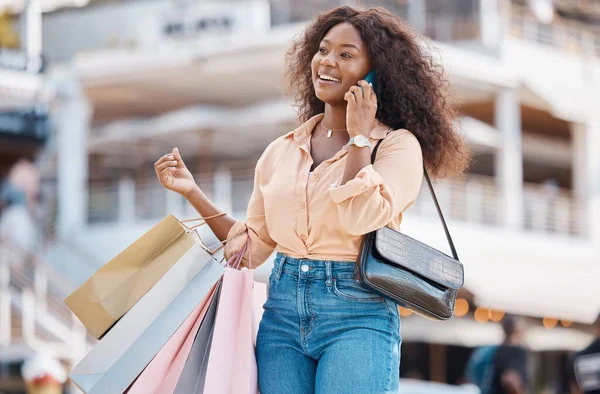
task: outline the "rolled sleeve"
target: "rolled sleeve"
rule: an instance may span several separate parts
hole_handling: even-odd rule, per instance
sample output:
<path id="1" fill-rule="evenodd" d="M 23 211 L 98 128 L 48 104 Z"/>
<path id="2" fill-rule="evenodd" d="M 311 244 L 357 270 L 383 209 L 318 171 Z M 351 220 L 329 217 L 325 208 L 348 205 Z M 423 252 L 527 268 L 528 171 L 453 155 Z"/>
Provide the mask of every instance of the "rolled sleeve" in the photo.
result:
<path id="1" fill-rule="evenodd" d="M 384 183 L 384 180 L 380 174 L 374 170 L 373 165 L 369 164 L 360 170 L 354 178 L 342 186 L 332 185 L 330 192 L 331 198 L 334 203 L 338 204 L 363 193 L 370 189 L 378 187 Z"/>
<path id="2" fill-rule="evenodd" d="M 342 186 L 331 187 L 329 191 L 331 199 L 336 205 L 340 221 L 349 234 L 358 236 L 363 235 L 387 225 L 395 219 L 417 199 L 423 179 L 423 159 L 419 142 L 413 134 L 406 130 L 397 130 L 388 134 L 381 143 L 375 163 L 367 166 L 360 170 L 355 177 Z"/>
<path id="3" fill-rule="evenodd" d="M 271 239 L 265 226 L 260 226 L 256 218 L 245 221 L 237 221 L 230 230 L 227 238 L 233 238 L 225 244 L 224 255 L 226 260 L 232 259 L 230 258 L 239 252 L 250 237 L 250 250 L 242 258 L 241 264 L 249 268 L 256 268 L 264 263 L 273 252 L 276 245 Z"/>
<path id="4" fill-rule="evenodd" d="M 224 253 L 225 259 L 227 260 L 231 259 L 231 257 L 240 252 L 243 246 L 246 242 L 248 238 L 247 231 L 248 229 L 244 221 L 237 221 L 232 227 L 227 235 L 227 239 L 231 239 L 225 244 Z"/>

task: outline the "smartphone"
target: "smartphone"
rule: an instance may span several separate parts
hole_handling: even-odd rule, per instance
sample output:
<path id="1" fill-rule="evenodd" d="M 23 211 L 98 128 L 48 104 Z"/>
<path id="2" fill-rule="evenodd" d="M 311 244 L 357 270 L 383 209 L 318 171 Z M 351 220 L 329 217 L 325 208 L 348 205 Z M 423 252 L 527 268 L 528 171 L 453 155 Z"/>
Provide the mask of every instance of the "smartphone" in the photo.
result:
<path id="1" fill-rule="evenodd" d="M 365 77 L 364 79 L 366 82 L 371 84 L 373 89 L 375 89 L 376 81 L 376 79 L 375 70 L 371 70 Z"/>
<path id="2" fill-rule="evenodd" d="M 376 86 L 375 76 L 376 78 L 375 70 L 371 70 L 363 79 L 364 80 L 368 83 L 370 83 L 373 89 L 374 91 Z M 361 92 L 363 89 L 361 85 L 361 87 Z"/>

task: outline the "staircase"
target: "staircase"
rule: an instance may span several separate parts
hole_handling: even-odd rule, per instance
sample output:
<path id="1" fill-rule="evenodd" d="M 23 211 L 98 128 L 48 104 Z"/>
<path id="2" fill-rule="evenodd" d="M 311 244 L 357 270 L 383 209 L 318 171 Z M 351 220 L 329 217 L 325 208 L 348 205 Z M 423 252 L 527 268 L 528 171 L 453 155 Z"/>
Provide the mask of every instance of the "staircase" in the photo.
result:
<path id="1" fill-rule="evenodd" d="M 85 328 L 64 304 L 63 299 L 75 289 L 74 285 L 56 272 L 38 256 L 26 253 L 5 241 L 0 243 L 0 363 L 19 363 L 37 352 L 48 354 L 62 361 L 67 369 L 72 368 L 87 352 L 95 339 L 88 334 Z M 0 387 L 0 392 L 11 389 Z"/>

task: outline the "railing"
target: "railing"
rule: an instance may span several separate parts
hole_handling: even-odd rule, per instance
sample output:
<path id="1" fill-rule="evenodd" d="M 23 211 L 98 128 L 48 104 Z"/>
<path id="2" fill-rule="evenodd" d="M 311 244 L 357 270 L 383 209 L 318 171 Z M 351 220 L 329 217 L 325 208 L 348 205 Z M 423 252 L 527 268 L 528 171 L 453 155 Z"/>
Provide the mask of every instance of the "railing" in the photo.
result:
<path id="1" fill-rule="evenodd" d="M 457 16 L 429 13 L 426 18 L 425 23 L 425 34 L 434 40 L 442 42 L 462 42 L 466 41 L 477 42 L 481 39 L 481 26 L 477 15 L 463 15 Z"/>
<path id="2" fill-rule="evenodd" d="M 434 185 L 436 193 L 447 217 L 454 220 L 500 227 L 504 225 L 502 197 L 493 177 L 470 175 L 464 179 L 445 180 Z M 105 218 L 95 223 L 109 223 L 126 222 L 130 220 L 158 220 L 168 213 L 177 213 L 187 217 L 197 216 L 192 207 L 181 197 L 164 189 L 158 182 L 154 181 L 135 186 L 130 182 L 121 182 L 121 187 L 129 187 L 127 192 L 119 191 L 115 185 L 111 185 L 100 191 L 104 196 L 108 190 L 121 196 L 128 196 L 127 199 L 112 198 L 118 205 L 96 207 L 90 204 L 90 217 Z M 523 191 L 524 204 L 523 217 L 523 228 L 531 231 L 572 235 L 584 235 L 582 207 L 570 195 L 568 191 L 561 189 L 556 190 L 533 184 L 525 184 Z M 253 186 L 253 175 L 248 171 L 230 173 L 215 180 L 211 188 L 203 189 L 223 210 L 240 215 L 244 214 Z M 420 196 L 410 210 L 411 214 L 428 216 L 437 214 L 424 183 Z M 136 206 L 141 201 L 152 201 L 157 204 L 149 210 L 145 210 L 146 215 L 133 218 L 126 214 L 119 215 L 118 212 L 129 211 L 123 205 L 131 207 Z M 205 186 L 210 185 L 208 173 L 198 177 Z M 99 190 L 96 185 L 89 190 Z M 90 201 L 95 200 L 90 195 Z"/>
<path id="3" fill-rule="evenodd" d="M 501 211 L 501 197 L 492 177 L 472 176 L 462 180 L 447 180 L 434 184 L 436 196 L 447 218 L 456 220 L 488 225 L 500 226 L 502 222 Z M 437 212 L 426 183 L 423 183 L 419 197 L 411 209 L 411 213 L 426 216 L 436 216 Z"/>
<path id="4" fill-rule="evenodd" d="M 438 41 L 468 41 L 479 40 L 481 36 L 480 31 L 479 0 L 462 0 L 458 1 L 428 0 L 399 1 L 395 0 L 365 0 L 361 1 L 355 0 L 313 0 L 300 2 L 292 0 L 270 0 L 271 22 L 273 26 L 301 22 L 310 20 L 319 13 L 341 5 L 350 5 L 355 6 L 359 4 L 365 8 L 381 6 L 404 19 L 415 29 Z"/>
<path id="5" fill-rule="evenodd" d="M 57 356 L 68 361 L 73 361 L 84 354 L 89 338 L 85 329 L 62 301 L 75 287 L 55 272 L 35 255 L 27 253 L 5 240 L 0 241 L 0 345 L 9 346 L 13 343 L 26 343 L 35 349 L 40 342 L 55 350 Z"/>
<path id="6" fill-rule="evenodd" d="M 130 179 L 124 179 L 117 182 L 107 183 L 94 183 L 89 186 L 88 201 L 88 223 L 92 224 L 124 222 L 130 223 L 142 220 L 153 220 L 163 217 L 170 212 L 190 217 L 199 216 L 184 198 L 163 188 L 155 179 L 147 181 L 140 181 L 136 182 Z M 253 187 L 253 170 L 226 172 L 222 176 L 206 173 L 197 174 L 194 179 L 206 195 L 211 199 L 216 198 L 226 209 L 237 213 L 245 212 Z"/>
<path id="7" fill-rule="evenodd" d="M 482 20 L 486 19 L 488 23 L 500 15 L 500 10 L 482 10 L 480 0 L 443 1 L 439 0 L 414 0 L 401 2 L 393 0 L 368 0 L 359 2 L 364 6 L 382 6 L 409 22 L 411 26 L 437 41 L 446 42 L 459 42 L 464 41 L 477 42 L 482 39 L 483 30 L 494 26 L 482 25 Z M 594 31 L 590 26 L 580 22 L 563 20 L 550 24 L 545 24 L 538 21 L 528 8 L 512 3 L 510 14 L 504 17 L 508 20 L 509 34 L 523 39 L 557 47 L 574 53 L 600 56 L 600 31 Z M 270 0 L 272 26 L 311 20 L 318 13 L 343 4 L 357 5 L 359 1 L 335 0 L 315 0 L 300 2 L 289 0 Z"/>
<path id="8" fill-rule="evenodd" d="M 540 22 L 524 7 L 512 5 L 510 19 L 510 34 L 516 37 L 560 48 L 566 51 L 578 54 L 600 56 L 600 31 L 593 31 L 589 25 L 573 21 L 562 21 L 550 24 L 544 24 Z"/>
<path id="9" fill-rule="evenodd" d="M 434 186 L 438 200 L 443 208 L 445 215 L 454 220 L 496 226 L 502 226 L 503 221 L 502 204 L 502 196 L 495 183 L 494 178 L 482 176 L 471 176 L 463 180 L 449 180 L 439 183 Z M 582 207 L 566 190 L 549 188 L 542 185 L 525 184 L 523 188 L 523 228 L 530 231 L 571 235 L 585 235 Z M 416 213 L 426 216 L 438 215 L 425 183 L 413 208 Z"/>
<path id="10" fill-rule="evenodd" d="M 575 199 L 571 197 L 567 191 L 559 189 L 551 188 L 541 185 L 533 185 L 529 184 L 524 187 L 524 225 L 525 229 L 550 233 L 578 235 L 585 235 L 584 211 L 582 205 Z"/>
<path id="11" fill-rule="evenodd" d="M 303 22 L 310 20 L 317 14 L 342 4 L 342 0 L 306 0 L 302 2 L 287 0 L 270 0 L 270 5 L 271 25 L 275 26 Z"/>

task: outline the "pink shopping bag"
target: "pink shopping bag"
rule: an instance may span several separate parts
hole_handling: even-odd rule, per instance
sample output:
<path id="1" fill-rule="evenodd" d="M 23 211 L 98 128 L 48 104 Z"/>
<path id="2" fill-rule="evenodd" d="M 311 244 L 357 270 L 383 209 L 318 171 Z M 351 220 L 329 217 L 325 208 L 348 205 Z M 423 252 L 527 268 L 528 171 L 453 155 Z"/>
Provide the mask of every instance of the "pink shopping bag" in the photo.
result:
<path id="1" fill-rule="evenodd" d="M 171 393 L 174 391 L 191 349 L 197 332 L 203 320 L 211 301 L 215 295 L 218 282 L 192 312 L 137 378 L 127 391 L 128 394 L 147 394 L 151 393 L 162 394 Z"/>
<path id="2" fill-rule="evenodd" d="M 240 271 L 234 268 L 226 268 L 222 284 L 214 330 L 208 362 L 205 385 L 203 393 L 209 394 L 258 394 L 257 368 L 255 354 L 255 343 L 257 323 L 257 314 L 262 315 L 262 306 L 266 298 L 266 287 L 257 284 L 255 291 L 254 271 L 245 269 Z M 237 267 L 239 263 L 239 259 L 231 265 Z"/>

